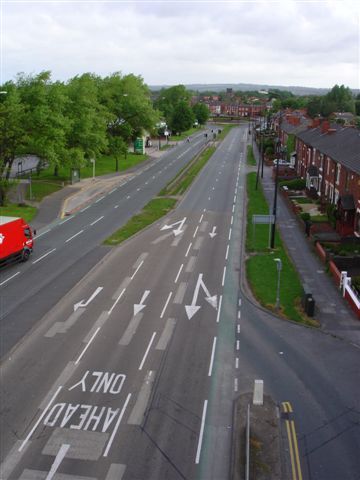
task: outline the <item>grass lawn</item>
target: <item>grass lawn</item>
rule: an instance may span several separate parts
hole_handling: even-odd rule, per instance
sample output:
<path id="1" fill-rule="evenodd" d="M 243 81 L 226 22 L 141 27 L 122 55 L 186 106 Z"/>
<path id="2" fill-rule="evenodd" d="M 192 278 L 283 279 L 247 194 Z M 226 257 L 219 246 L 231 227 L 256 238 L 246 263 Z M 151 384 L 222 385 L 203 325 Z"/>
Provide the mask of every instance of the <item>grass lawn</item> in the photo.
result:
<path id="1" fill-rule="evenodd" d="M 26 196 L 27 200 L 30 200 L 40 202 L 44 197 L 57 191 L 62 188 L 62 184 L 58 183 L 51 183 L 43 182 L 35 180 L 36 181 L 32 180 L 31 189 L 31 199 L 30 196 L 30 188 L 28 187 Z"/>
<path id="2" fill-rule="evenodd" d="M 148 203 L 139 214 L 131 218 L 126 224 L 107 239 L 103 242 L 108 245 L 117 245 L 154 222 L 166 214 L 175 207 L 177 200 L 172 198 L 155 198 Z"/>
<path id="3" fill-rule="evenodd" d="M 277 230 L 275 238 L 275 249 L 271 251 L 268 247 L 269 239 L 269 227 L 266 225 L 255 225 L 255 236 L 253 236 L 252 214 L 269 214 L 269 209 L 263 193 L 261 183 L 255 191 L 256 172 L 248 174 L 247 179 L 248 206 L 246 248 L 248 252 L 252 252 L 246 263 L 246 271 L 248 281 L 257 300 L 265 307 L 271 309 L 275 308 L 276 301 L 277 281 L 278 277 L 277 268 L 274 258 L 280 258 L 282 262 L 281 280 L 280 287 L 280 314 L 285 317 L 295 321 L 314 326 L 318 326 L 316 321 L 312 319 L 306 318 L 299 308 L 298 308 L 302 294 L 302 285 L 298 274 L 287 254 Z"/>
<path id="4" fill-rule="evenodd" d="M 31 222 L 31 221 L 37 213 L 37 209 L 34 207 L 26 205 L 9 204 L 9 205 L 4 207 L 0 207 L 0 215 L 3 216 L 8 216 L 19 217 L 23 218 L 26 222 Z"/>
<path id="5" fill-rule="evenodd" d="M 252 166 L 256 166 L 256 162 L 252 146 L 250 145 L 248 145 L 247 148 L 247 164 Z"/>
<path id="6" fill-rule="evenodd" d="M 169 137 L 169 141 L 175 142 L 183 140 L 185 140 L 187 137 L 199 132 L 203 127 L 194 127 L 178 135 L 174 134 L 173 134 Z"/>

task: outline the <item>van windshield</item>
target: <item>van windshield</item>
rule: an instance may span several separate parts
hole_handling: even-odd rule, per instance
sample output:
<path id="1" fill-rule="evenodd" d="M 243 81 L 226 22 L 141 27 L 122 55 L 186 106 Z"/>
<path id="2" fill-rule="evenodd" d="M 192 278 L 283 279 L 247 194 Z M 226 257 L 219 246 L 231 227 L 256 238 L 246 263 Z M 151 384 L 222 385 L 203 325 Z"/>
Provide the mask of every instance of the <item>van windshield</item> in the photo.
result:
<path id="1" fill-rule="evenodd" d="M 29 228 L 24 228 L 24 234 L 26 238 L 31 238 L 31 232 Z"/>

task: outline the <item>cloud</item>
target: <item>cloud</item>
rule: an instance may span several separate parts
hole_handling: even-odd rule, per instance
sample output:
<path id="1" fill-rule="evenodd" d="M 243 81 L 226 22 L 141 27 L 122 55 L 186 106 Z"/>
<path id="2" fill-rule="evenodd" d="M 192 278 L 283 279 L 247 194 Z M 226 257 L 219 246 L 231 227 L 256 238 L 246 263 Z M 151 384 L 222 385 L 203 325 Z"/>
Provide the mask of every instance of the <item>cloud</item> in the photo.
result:
<path id="1" fill-rule="evenodd" d="M 116 71 L 141 75 L 150 84 L 205 83 L 230 83 L 237 82 L 330 87 L 337 83 L 359 88 L 359 9 L 354 1 L 329 2 L 325 1 L 301 2 L 290 1 L 258 2 L 225 2 L 199 1 L 145 2 L 127 1 L 111 2 L 101 1 L 33 2 L 5 3 L 2 8 L 2 36 L 3 64 L 2 81 L 13 78 L 19 70 L 27 73 L 51 70 L 54 78 L 64 80 L 87 71 L 103 75 Z"/>

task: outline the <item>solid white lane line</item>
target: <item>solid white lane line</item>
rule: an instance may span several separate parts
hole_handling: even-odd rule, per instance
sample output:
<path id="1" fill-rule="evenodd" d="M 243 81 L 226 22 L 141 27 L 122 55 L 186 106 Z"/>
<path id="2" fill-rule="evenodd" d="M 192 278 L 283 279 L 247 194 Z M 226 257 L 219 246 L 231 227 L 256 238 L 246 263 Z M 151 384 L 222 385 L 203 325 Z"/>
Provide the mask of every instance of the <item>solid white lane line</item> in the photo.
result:
<path id="1" fill-rule="evenodd" d="M 217 337 L 214 337 L 213 343 L 211 356 L 210 363 L 209 367 L 208 376 L 211 376 L 212 372 L 213 365 L 215 353 L 216 345 L 217 341 Z"/>
<path id="2" fill-rule="evenodd" d="M 202 214 L 199 220 L 199 223 L 201 223 L 203 219 L 204 215 Z"/>
<path id="3" fill-rule="evenodd" d="M 229 249 L 229 245 L 227 245 L 226 253 L 225 258 L 226 261 L 228 259 Z"/>
<path id="4" fill-rule="evenodd" d="M 199 227 L 200 226 L 197 226 L 193 235 L 193 237 L 194 239 L 198 231 Z"/>
<path id="5" fill-rule="evenodd" d="M 228 239 L 230 242 L 232 231 L 231 227 L 229 230 L 229 234 Z"/>
<path id="6" fill-rule="evenodd" d="M 113 431 L 110 438 L 103 455 L 106 458 L 110 449 L 115 436 L 120 424 L 124 414 L 127 406 L 130 400 L 132 394 L 130 392 L 127 397 L 121 412 L 118 418 L 117 422 Z"/>
<path id="7" fill-rule="evenodd" d="M 49 229 L 45 230 L 45 231 L 41 233 L 36 235 L 36 237 L 37 239 L 46 234 L 47 232 L 48 234 L 51 230 L 52 229 Z"/>
<path id="8" fill-rule="evenodd" d="M 77 233 L 66 240 L 65 243 L 69 242 L 70 241 L 74 238 L 81 234 L 81 232 L 82 234 L 84 230 L 82 230 L 78 232 Z"/>
<path id="9" fill-rule="evenodd" d="M 0 286 L 4 285 L 6 283 L 15 277 L 19 274 L 20 274 L 20 271 L 17 272 L 10 277 L 5 280 L 4 281 L 0 283 Z"/>
<path id="10" fill-rule="evenodd" d="M 98 222 L 104 218 L 104 216 L 102 216 L 100 217 L 91 223 L 90 226 L 93 226 L 94 225 Z"/>
<path id="11" fill-rule="evenodd" d="M 195 462 L 197 464 L 199 463 L 200 459 L 201 450 L 203 437 L 205 424 L 206 414 L 207 410 L 208 400 L 205 400 L 204 403 L 202 416 L 201 425 L 197 450 Z"/>
<path id="12" fill-rule="evenodd" d="M 74 218 L 74 215 L 68 217 L 67 218 L 59 223 L 59 225 L 61 225 L 65 223 Z"/>
<path id="13" fill-rule="evenodd" d="M 41 422 L 44 417 L 52 404 L 56 398 L 62 388 L 60 385 L 50 400 L 45 408 L 37 421 L 34 425 L 21 445 L 17 451 L 21 452 L 25 445 L 31 437 L 38 426 Z"/>
<path id="14" fill-rule="evenodd" d="M 140 365 L 138 369 L 141 370 L 142 370 L 143 366 L 145 362 L 150 349 L 156 335 L 156 332 L 154 332 L 149 343 L 142 360 Z"/>
<path id="15" fill-rule="evenodd" d="M 226 273 L 226 266 L 224 266 L 222 281 L 222 288 L 224 285 Z"/>
<path id="16" fill-rule="evenodd" d="M 104 196 L 101 197 L 94 202 L 97 203 L 98 203 L 106 197 Z"/>
<path id="17" fill-rule="evenodd" d="M 131 281 L 133 279 L 138 271 L 141 267 L 144 262 L 144 261 L 143 259 L 131 277 Z"/>
<path id="18" fill-rule="evenodd" d="M 117 304 L 126 290 L 126 288 L 124 288 L 108 312 L 109 316 L 110 315 Z"/>
<path id="19" fill-rule="evenodd" d="M 100 329 L 100 327 L 98 327 L 81 353 L 78 358 L 75 362 L 75 365 L 77 365 L 81 359 L 92 342 Z"/>
<path id="20" fill-rule="evenodd" d="M 163 316 L 165 312 L 169 302 L 172 296 L 173 292 L 170 292 L 169 294 L 166 302 L 161 313 L 160 318 L 163 318 Z"/>
<path id="21" fill-rule="evenodd" d="M 192 243 L 191 241 L 186 252 L 185 257 L 187 257 L 189 252 L 192 245 Z"/>
<path id="22" fill-rule="evenodd" d="M 217 313 L 217 317 L 216 322 L 219 323 L 220 315 L 221 311 L 222 299 L 222 295 L 220 295 L 219 298 L 219 304 Z"/>
<path id="23" fill-rule="evenodd" d="M 177 283 L 179 277 L 184 265 L 182 264 L 179 270 L 175 280 L 175 283 Z"/>
<path id="24" fill-rule="evenodd" d="M 52 480 L 57 470 L 65 456 L 70 447 L 70 444 L 62 444 L 58 453 L 55 458 L 55 459 L 47 476 L 45 480 Z"/>
<path id="25" fill-rule="evenodd" d="M 81 210 L 80 211 L 81 213 L 85 211 L 91 207 L 91 205 L 89 205 L 87 206 Z"/>
<path id="26" fill-rule="evenodd" d="M 32 264 L 35 264 L 40 261 L 44 258 L 48 256 L 50 254 L 56 250 L 56 248 L 55 248 L 51 250 L 34 261 L 33 260 Z"/>

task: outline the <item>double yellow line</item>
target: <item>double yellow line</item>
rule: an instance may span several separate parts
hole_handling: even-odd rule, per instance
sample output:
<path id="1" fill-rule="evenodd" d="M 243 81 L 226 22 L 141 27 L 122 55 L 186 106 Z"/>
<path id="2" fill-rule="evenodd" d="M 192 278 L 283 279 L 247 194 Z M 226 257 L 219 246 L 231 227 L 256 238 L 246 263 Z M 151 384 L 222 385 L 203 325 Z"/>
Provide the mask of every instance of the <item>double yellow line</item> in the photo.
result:
<path id="1" fill-rule="evenodd" d="M 302 474 L 297 439 L 294 421 L 293 419 L 289 418 L 293 412 L 290 402 L 283 402 L 282 405 L 283 412 L 285 413 L 287 418 L 285 420 L 288 438 L 289 444 L 291 464 L 292 474 L 292 480 L 302 480 Z"/>

